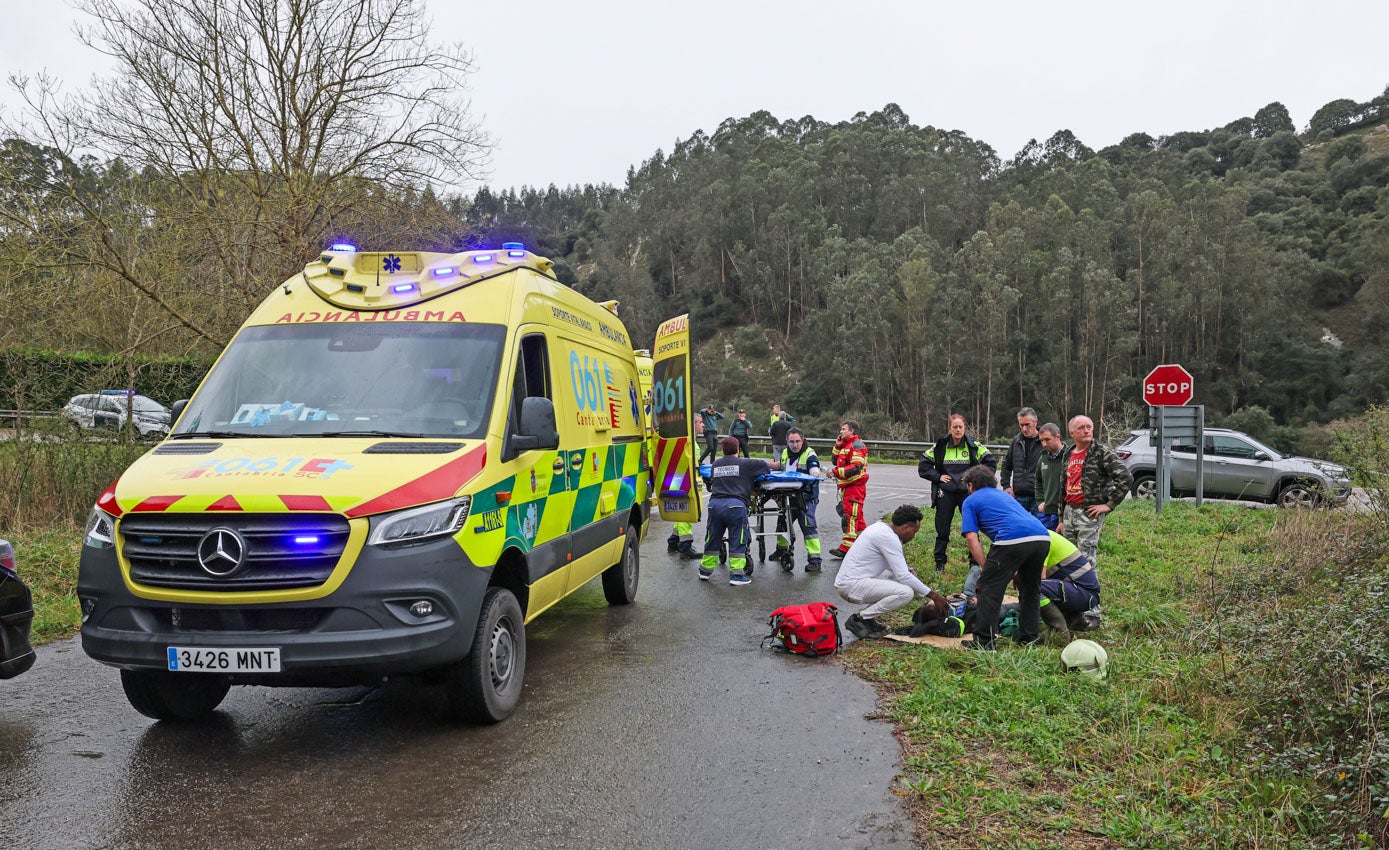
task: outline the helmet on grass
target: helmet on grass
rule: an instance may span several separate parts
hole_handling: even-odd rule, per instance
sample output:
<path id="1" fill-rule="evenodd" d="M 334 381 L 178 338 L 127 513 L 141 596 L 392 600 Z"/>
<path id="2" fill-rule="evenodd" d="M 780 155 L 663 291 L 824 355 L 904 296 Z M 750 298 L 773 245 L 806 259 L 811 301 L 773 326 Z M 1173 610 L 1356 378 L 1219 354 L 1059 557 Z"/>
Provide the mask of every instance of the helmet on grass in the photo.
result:
<path id="1" fill-rule="evenodd" d="M 1061 660 L 1067 672 L 1077 672 L 1098 679 L 1104 679 L 1107 675 L 1108 658 L 1105 649 L 1093 640 L 1077 639 L 1068 644 L 1061 653 Z"/>

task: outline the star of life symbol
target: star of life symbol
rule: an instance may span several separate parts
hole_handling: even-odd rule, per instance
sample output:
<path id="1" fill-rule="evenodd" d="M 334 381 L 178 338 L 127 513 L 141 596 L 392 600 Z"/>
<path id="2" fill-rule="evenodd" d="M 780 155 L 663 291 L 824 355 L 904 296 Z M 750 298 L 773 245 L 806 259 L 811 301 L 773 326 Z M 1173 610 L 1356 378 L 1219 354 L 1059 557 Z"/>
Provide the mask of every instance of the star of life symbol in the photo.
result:
<path id="1" fill-rule="evenodd" d="M 383 268 L 388 273 L 395 273 L 399 271 L 401 267 L 401 258 L 392 254 L 383 258 Z"/>

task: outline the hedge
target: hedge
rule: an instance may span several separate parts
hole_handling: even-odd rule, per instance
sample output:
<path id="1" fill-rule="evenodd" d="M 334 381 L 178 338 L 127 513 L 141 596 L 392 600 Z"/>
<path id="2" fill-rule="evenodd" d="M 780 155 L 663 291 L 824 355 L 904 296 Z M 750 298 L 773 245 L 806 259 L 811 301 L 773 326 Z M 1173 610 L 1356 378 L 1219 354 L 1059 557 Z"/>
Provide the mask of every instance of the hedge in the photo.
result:
<path id="1" fill-rule="evenodd" d="M 6 393 L 0 399 L 0 409 L 58 410 L 74 395 L 108 389 L 131 389 L 168 406 L 175 400 L 189 398 L 213 363 L 211 358 L 125 356 L 49 350 L 31 347 L 0 348 L 0 385 Z"/>

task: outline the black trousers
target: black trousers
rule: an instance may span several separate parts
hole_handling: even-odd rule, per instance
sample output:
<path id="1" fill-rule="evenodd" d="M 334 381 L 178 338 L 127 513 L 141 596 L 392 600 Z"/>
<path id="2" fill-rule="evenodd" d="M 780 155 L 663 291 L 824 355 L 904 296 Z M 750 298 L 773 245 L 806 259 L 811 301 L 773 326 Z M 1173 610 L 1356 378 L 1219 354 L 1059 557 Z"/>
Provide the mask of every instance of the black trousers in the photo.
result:
<path id="1" fill-rule="evenodd" d="M 934 552 L 935 563 L 938 567 L 947 564 L 947 552 L 954 516 L 960 511 L 962 503 L 967 494 L 938 491 L 934 502 L 936 538 Z"/>
<path id="2" fill-rule="evenodd" d="M 705 444 L 704 450 L 699 459 L 698 463 L 703 464 L 706 458 L 717 459 L 720 455 L 718 448 L 719 436 L 717 431 L 706 431 L 703 437 Z"/>
<path id="3" fill-rule="evenodd" d="M 738 442 L 739 446 L 740 455 L 745 458 L 749 457 L 748 448 L 748 442 L 749 438 L 745 436 L 735 436 L 735 438 Z"/>
<path id="4" fill-rule="evenodd" d="M 1042 540 L 1015 544 L 991 545 L 976 588 L 977 602 L 974 638 L 982 646 L 991 647 L 996 638 L 1002 601 L 1006 588 L 1016 574 L 1019 588 L 1019 628 L 1017 638 L 1020 643 L 1033 643 L 1040 639 L 1040 584 L 1046 557 L 1050 548 L 1050 541 Z"/>

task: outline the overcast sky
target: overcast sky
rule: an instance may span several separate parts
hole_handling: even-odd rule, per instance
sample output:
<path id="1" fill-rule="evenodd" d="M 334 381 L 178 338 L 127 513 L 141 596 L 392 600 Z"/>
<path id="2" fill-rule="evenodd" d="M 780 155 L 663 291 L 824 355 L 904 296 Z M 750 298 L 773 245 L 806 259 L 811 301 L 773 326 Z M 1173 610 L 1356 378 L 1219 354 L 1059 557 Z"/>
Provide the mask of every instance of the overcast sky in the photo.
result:
<path id="1" fill-rule="evenodd" d="M 437 42 L 462 41 L 478 63 L 471 94 L 474 112 L 496 142 L 488 183 L 496 187 L 624 181 L 627 169 L 700 129 L 711 132 L 723 120 L 764 109 L 782 119 L 809 116 L 834 123 L 895 101 L 915 123 L 961 130 L 1009 157 L 1028 141 L 1067 128 L 1095 149 L 1118 141 L 1130 132 L 1164 133 L 1215 128 L 1277 100 L 1287 106 L 1300 130 L 1318 107 L 1335 98 L 1371 99 L 1389 85 L 1389 4 L 1381 0 L 1145 2 L 891 2 L 868 0 L 847 3 L 705 0 L 687 5 L 600 0 L 471 5 L 459 0 L 427 0 Z M 32 73 L 46 69 L 74 90 L 105 69 L 103 58 L 81 46 L 71 32 L 76 13 L 58 1 L 0 0 L 6 36 L 0 71 Z M 12 112 L 16 98 L 6 89 L 0 105 Z"/>

